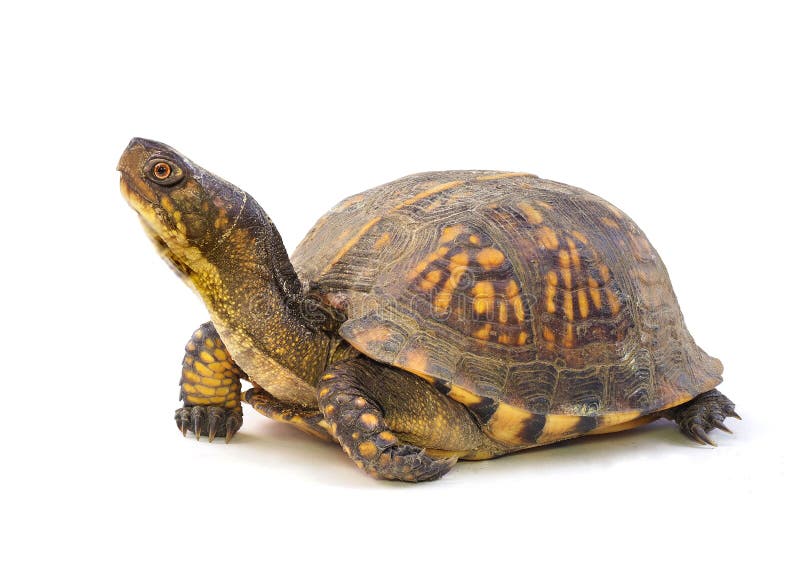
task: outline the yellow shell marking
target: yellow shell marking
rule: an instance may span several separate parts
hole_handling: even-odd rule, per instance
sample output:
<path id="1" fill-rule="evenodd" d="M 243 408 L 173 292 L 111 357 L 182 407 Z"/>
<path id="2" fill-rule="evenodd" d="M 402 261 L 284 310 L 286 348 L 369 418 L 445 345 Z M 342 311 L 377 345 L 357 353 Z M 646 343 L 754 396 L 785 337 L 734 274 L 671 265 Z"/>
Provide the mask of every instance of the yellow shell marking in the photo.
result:
<path id="1" fill-rule="evenodd" d="M 588 281 L 590 289 L 589 288 L 589 293 L 592 299 L 595 308 L 598 309 L 602 306 L 601 293 L 599 287 L 599 283 L 593 278 L 589 278 Z"/>
<path id="2" fill-rule="evenodd" d="M 553 271 L 549 271 L 546 278 L 547 282 L 545 294 L 546 302 L 546 308 L 549 313 L 555 313 L 556 309 L 555 301 L 556 287 L 558 280 L 557 274 Z"/>
<path id="3" fill-rule="evenodd" d="M 467 406 L 478 404 L 481 402 L 481 397 L 462 387 L 453 384 L 447 395 L 457 401 Z"/>
<path id="4" fill-rule="evenodd" d="M 394 209 L 397 210 L 410 205 L 428 196 L 462 185 L 465 181 L 457 180 L 437 185 L 429 189 L 419 193 L 397 205 Z"/>
<path id="5" fill-rule="evenodd" d="M 417 277 L 433 262 L 443 257 L 449 250 L 449 248 L 445 246 L 441 246 L 436 251 L 429 254 L 421 261 L 416 265 L 414 269 L 410 270 L 406 276 L 407 281 L 412 281 Z"/>
<path id="6" fill-rule="evenodd" d="M 538 233 L 538 237 L 541 244 L 550 250 L 555 250 L 559 247 L 559 242 L 555 232 L 551 228 L 547 226 L 543 226 Z"/>
<path id="7" fill-rule="evenodd" d="M 477 283 L 473 288 L 472 293 L 475 298 L 473 302 L 473 306 L 476 313 L 481 314 L 486 314 L 493 305 L 495 292 L 493 284 L 487 281 L 482 281 Z"/>
<path id="8" fill-rule="evenodd" d="M 473 337 L 483 340 L 488 340 L 491 334 L 491 324 L 486 322 L 482 327 L 478 329 L 473 332 Z"/>
<path id="9" fill-rule="evenodd" d="M 348 240 L 335 256 L 322 271 L 324 273 L 341 260 L 344 256 L 363 236 L 368 230 L 381 220 L 381 216 L 374 218 L 368 222 L 349 240 Z"/>
<path id="10" fill-rule="evenodd" d="M 513 307 L 514 312 L 516 319 L 518 323 L 523 323 L 525 318 L 524 305 L 521 296 L 517 295 L 510 301 Z"/>
<path id="11" fill-rule="evenodd" d="M 522 409 L 504 403 L 500 403 L 497 409 L 490 419 L 487 424 L 487 430 L 490 436 L 497 441 L 510 445 L 520 445 L 520 437 L 525 429 L 525 424 L 532 418 L 532 414 Z"/>
<path id="12" fill-rule="evenodd" d="M 464 228 L 462 225 L 454 225 L 452 226 L 448 226 L 443 229 L 442 234 L 439 240 L 440 243 L 447 243 L 453 241 L 457 236 L 463 232 Z"/>
<path id="13" fill-rule="evenodd" d="M 564 291 L 563 296 L 563 302 L 564 314 L 566 318 L 570 322 L 574 320 L 573 304 L 572 293 L 571 291 Z"/>
<path id="14" fill-rule="evenodd" d="M 501 301 L 498 306 L 498 321 L 502 324 L 507 323 L 508 315 L 508 306 L 505 301 Z"/>
<path id="15" fill-rule="evenodd" d="M 574 415 L 547 415 L 544 426 L 537 440 L 537 444 L 546 444 L 561 440 L 576 434 L 575 431 L 576 426 L 580 423 L 583 417 Z"/>
<path id="16" fill-rule="evenodd" d="M 571 265 L 571 261 L 569 252 L 563 249 L 559 251 L 559 266 L 568 270 Z"/>
<path id="17" fill-rule="evenodd" d="M 574 237 L 585 245 L 589 244 L 588 243 L 588 238 L 581 232 L 576 230 L 571 232 Z"/>
<path id="18" fill-rule="evenodd" d="M 579 269 L 581 264 L 580 261 L 580 256 L 574 241 L 568 237 L 567 241 L 569 252 L 570 260 L 572 265 L 575 269 Z"/>
<path id="19" fill-rule="evenodd" d="M 468 265 L 469 261 L 469 255 L 465 252 L 461 252 L 451 257 L 450 269 L 454 270 L 460 267 L 464 267 Z"/>
<path id="20" fill-rule="evenodd" d="M 476 177 L 476 181 L 487 181 L 497 179 L 530 175 L 529 173 L 521 172 L 509 172 L 507 173 L 502 173 L 487 175 L 480 176 Z"/>
<path id="21" fill-rule="evenodd" d="M 616 315 L 619 311 L 621 306 L 619 299 L 613 291 L 607 288 L 606 293 L 608 301 L 611 311 L 612 315 Z"/>
<path id="22" fill-rule="evenodd" d="M 538 224 L 542 223 L 543 219 L 542 215 L 535 207 L 530 204 L 526 202 L 522 202 L 518 204 L 518 208 L 522 211 L 528 221 L 533 224 Z"/>
<path id="23" fill-rule="evenodd" d="M 408 353 L 403 362 L 405 369 L 416 374 L 425 374 L 428 362 L 428 354 L 422 350 L 418 349 Z"/>
<path id="24" fill-rule="evenodd" d="M 587 318 L 589 311 L 589 304 L 587 295 L 585 290 L 581 289 L 577 293 L 579 311 L 582 318 Z"/>
<path id="25" fill-rule="evenodd" d="M 419 284 L 423 291 L 430 291 L 435 285 L 439 283 L 442 277 L 442 271 L 437 269 L 431 271 L 426 274 L 424 280 Z"/>
<path id="26" fill-rule="evenodd" d="M 483 268 L 489 270 L 500 266 L 503 262 L 505 257 L 501 251 L 495 248 L 483 248 L 477 255 L 476 259 Z"/>
<path id="27" fill-rule="evenodd" d="M 620 227 L 618 223 L 612 219 L 607 217 L 603 217 L 602 219 L 601 217 L 601 222 L 608 227 L 612 228 L 613 229 L 618 230 Z"/>
<path id="28" fill-rule="evenodd" d="M 389 242 L 391 238 L 390 234 L 388 232 L 384 232 L 376 241 L 373 247 L 375 250 L 379 250 L 385 247 Z"/>
<path id="29" fill-rule="evenodd" d="M 573 329 L 574 327 L 572 323 L 568 323 L 566 329 L 564 340 L 564 346 L 567 348 L 572 348 L 574 344 L 574 334 Z"/>

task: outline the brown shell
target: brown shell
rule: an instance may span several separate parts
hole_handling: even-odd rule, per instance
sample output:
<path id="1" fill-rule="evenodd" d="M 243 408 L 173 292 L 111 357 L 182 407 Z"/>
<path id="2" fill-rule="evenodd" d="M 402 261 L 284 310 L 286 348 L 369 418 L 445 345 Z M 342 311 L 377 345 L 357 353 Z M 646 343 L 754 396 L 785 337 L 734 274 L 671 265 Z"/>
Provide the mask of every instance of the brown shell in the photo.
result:
<path id="1" fill-rule="evenodd" d="M 366 355 L 446 384 L 450 395 L 479 411 L 484 402 L 495 412 L 500 404 L 528 414 L 583 416 L 650 413 L 684 401 L 719 384 L 723 365 L 697 347 L 687 330 L 665 268 L 655 250 L 632 220 L 608 202 L 583 190 L 527 174 L 484 171 L 448 171 L 411 175 L 346 199 L 323 217 L 300 244 L 292 259 L 305 286 L 347 308 L 348 319 L 339 329 L 341 336 Z"/>

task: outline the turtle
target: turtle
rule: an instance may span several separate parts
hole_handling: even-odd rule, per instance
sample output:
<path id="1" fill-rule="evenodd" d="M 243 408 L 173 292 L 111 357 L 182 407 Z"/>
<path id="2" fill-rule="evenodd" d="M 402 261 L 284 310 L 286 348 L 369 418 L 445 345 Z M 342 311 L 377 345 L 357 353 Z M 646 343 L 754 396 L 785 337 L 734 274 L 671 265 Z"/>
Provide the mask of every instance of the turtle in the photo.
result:
<path id="1" fill-rule="evenodd" d="M 205 170 L 164 143 L 134 137 L 119 160 L 121 191 L 163 258 L 204 301 L 211 318 L 194 332 L 185 347 L 180 383 L 181 405 L 174 417 L 180 432 L 230 441 L 242 424 L 242 402 L 264 415 L 340 446 L 359 468 L 375 478 L 414 482 L 438 479 L 462 460 L 482 460 L 586 435 L 619 432 L 665 417 L 697 443 L 715 445 L 709 434 L 714 427 L 728 432 L 726 417 L 737 417 L 734 404 L 716 389 L 722 380 L 722 363 L 704 352 L 688 332 L 664 263 L 639 227 L 614 205 L 587 191 L 528 173 L 475 170 L 429 172 L 410 175 L 344 199 L 318 220 L 290 257 L 273 222 L 250 194 Z M 253 386 L 242 392 L 243 379 Z"/>

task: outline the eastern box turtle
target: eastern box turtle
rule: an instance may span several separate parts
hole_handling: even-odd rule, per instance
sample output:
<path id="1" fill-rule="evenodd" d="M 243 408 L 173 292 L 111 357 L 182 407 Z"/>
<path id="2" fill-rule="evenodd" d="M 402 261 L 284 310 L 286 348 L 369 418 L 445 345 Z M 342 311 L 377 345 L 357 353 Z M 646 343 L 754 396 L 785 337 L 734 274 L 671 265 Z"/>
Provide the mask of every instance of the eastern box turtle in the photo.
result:
<path id="1" fill-rule="evenodd" d="M 241 400 L 268 416 L 323 439 L 338 442 L 356 465 L 375 477 L 413 481 L 438 479 L 460 459 L 484 459 L 575 437 L 629 429 L 662 417 L 671 419 L 694 441 L 711 444 L 708 432 L 735 414 L 733 403 L 715 389 L 721 381 L 722 364 L 697 346 L 686 327 L 663 263 L 640 229 L 620 209 L 583 190 L 525 173 L 486 171 L 443 171 L 408 176 L 345 199 L 317 222 L 290 259 L 270 218 L 250 195 L 198 166 L 163 143 L 134 138 L 120 159 L 121 190 L 164 258 L 207 305 L 211 320 L 194 332 L 186 347 L 180 384 L 183 403 L 174 416 L 180 431 L 230 440 L 242 423 Z M 242 394 L 240 379 L 250 381 L 252 388 Z"/>

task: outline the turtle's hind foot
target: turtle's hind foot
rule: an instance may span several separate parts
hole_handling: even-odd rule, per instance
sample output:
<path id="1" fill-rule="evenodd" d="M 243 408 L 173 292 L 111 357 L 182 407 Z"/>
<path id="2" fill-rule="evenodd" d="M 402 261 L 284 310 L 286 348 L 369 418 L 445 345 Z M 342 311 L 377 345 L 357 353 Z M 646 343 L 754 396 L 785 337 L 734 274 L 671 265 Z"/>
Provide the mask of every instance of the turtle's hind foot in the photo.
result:
<path id="1" fill-rule="evenodd" d="M 242 425 L 242 419 L 241 408 L 228 408 L 217 406 L 194 405 L 182 407 L 176 410 L 175 415 L 176 424 L 185 437 L 187 430 L 193 432 L 198 441 L 201 436 L 207 436 L 210 443 L 215 437 L 224 435 L 227 444 Z"/>
<path id="2" fill-rule="evenodd" d="M 741 418 L 735 411 L 735 404 L 724 395 L 715 389 L 697 396 L 689 402 L 674 408 L 668 416 L 677 423 L 682 433 L 699 444 L 716 446 L 715 442 L 709 437 L 708 432 L 715 428 L 732 433 L 724 424 L 724 420 L 728 417 Z"/>

